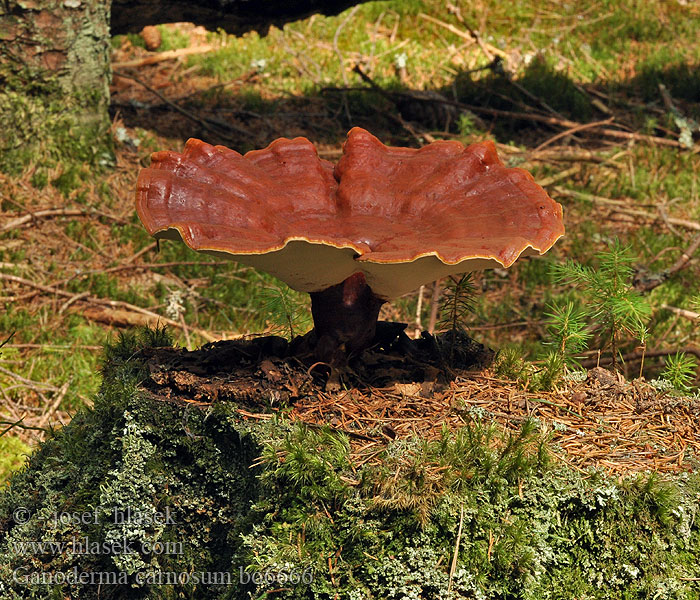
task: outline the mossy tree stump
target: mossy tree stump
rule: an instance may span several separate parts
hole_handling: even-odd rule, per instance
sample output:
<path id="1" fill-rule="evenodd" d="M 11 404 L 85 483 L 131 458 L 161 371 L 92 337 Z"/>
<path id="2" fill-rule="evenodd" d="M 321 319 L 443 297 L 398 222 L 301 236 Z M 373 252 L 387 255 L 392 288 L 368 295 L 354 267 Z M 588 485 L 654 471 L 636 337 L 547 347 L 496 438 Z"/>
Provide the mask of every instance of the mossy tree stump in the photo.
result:
<path id="1" fill-rule="evenodd" d="M 81 412 L 33 455 L 27 468 L 15 475 L 0 497 L 0 599 L 70 598 L 112 600 L 192 598 L 218 600 L 258 598 L 379 600 L 503 598 L 516 599 L 596 599 L 697 598 L 697 579 L 700 575 L 700 477 L 688 473 L 666 482 L 653 475 L 619 480 L 594 471 L 582 474 L 548 458 L 545 441 L 527 424 L 519 434 L 500 437 L 490 425 L 474 422 L 430 442 L 423 439 L 396 439 L 368 460 L 359 460 L 343 432 L 291 422 L 278 414 L 280 397 L 242 393 L 232 368 L 209 387 L 191 384 L 211 370 L 221 347 L 192 352 L 143 348 L 142 344 L 165 341 L 150 333 L 144 341 L 129 337 L 108 351 L 103 384 L 92 409 Z M 282 372 L 261 361 L 261 381 L 276 380 L 283 391 Z M 153 356 L 168 356 L 180 365 L 180 372 L 154 365 Z M 219 399 L 202 401 L 209 390 L 217 389 Z M 292 385 L 287 394 L 310 393 Z"/>

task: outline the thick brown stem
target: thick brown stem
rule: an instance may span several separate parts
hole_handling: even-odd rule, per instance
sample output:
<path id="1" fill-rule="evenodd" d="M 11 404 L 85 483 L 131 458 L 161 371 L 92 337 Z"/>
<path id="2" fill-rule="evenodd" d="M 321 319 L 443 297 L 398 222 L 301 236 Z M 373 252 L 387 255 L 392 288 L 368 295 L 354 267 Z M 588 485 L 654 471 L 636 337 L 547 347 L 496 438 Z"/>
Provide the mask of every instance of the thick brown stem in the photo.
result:
<path id="1" fill-rule="evenodd" d="M 339 351 L 347 355 L 356 353 L 368 347 L 374 338 L 380 307 L 385 301 L 377 297 L 368 285 L 362 273 L 356 273 L 342 282 L 323 291 L 310 294 L 312 302 L 311 308 L 316 336 L 316 356 L 321 360 L 332 359 Z"/>

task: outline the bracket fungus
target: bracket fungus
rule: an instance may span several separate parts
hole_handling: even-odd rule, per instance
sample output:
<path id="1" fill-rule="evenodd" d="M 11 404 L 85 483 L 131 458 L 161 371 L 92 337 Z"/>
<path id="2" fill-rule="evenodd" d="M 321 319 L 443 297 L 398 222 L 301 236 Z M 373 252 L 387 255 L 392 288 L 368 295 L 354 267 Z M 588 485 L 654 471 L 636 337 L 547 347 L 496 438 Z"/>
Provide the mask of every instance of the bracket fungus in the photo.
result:
<path id="1" fill-rule="evenodd" d="M 278 139 L 265 148 L 244 154 L 190 138 L 183 153 L 167 151 L 153 153 L 150 168 L 143 169 L 138 178 L 136 197 L 137 213 L 151 236 L 182 240 L 193 250 L 221 256 L 267 271 L 294 289 L 311 294 L 317 357 L 332 355 L 339 349 L 351 354 L 371 345 L 381 304 L 446 275 L 497 267 L 510 267 L 519 256 L 545 253 L 564 233 L 561 205 L 553 201 L 526 170 L 504 167 L 490 141 L 467 146 L 455 141 L 437 141 L 419 149 L 388 147 L 364 129 L 353 128 L 348 134 L 340 161 L 335 165 L 320 158 L 307 138 Z"/>

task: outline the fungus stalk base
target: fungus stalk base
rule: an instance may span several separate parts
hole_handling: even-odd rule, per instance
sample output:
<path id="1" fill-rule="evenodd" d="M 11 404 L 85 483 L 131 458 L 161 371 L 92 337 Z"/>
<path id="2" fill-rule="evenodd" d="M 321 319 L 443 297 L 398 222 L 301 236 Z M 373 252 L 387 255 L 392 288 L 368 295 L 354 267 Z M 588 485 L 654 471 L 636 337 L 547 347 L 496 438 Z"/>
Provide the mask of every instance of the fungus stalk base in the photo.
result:
<path id="1" fill-rule="evenodd" d="M 360 351 L 368 347 L 374 339 L 380 307 L 385 301 L 377 297 L 368 286 L 363 273 L 356 273 L 340 283 L 320 292 L 311 293 L 311 307 L 316 337 L 316 346 L 315 353 L 318 359 L 330 362 L 339 353 L 349 355 Z"/>

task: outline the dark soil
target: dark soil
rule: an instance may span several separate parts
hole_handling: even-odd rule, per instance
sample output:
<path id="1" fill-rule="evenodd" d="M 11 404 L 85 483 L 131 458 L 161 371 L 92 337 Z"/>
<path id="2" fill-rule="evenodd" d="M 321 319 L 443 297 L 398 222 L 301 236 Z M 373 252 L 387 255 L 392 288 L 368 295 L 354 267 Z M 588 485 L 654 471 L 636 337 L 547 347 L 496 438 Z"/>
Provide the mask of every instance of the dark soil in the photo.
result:
<path id="1" fill-rule="evenodd" d="M 191 352 L 182 348 L 157 348 L 145 350 L 150 376 L 143 386 L 151 393 L 164 399 L 208 404 L 217 400 L 230 401 L 254 411 L 287 405 L 303 397 L 323 391 L 332 391 L 351 386 L 361 389 L 382 388 L 397 383 L 427 384 L 431 390 L 440 389 L 465 370 L 486 367 L 493 361 L 494 352 L 461 333 L 457 333 L 454 344 L 450 344 L 451 332 L 434 337 L 425 331 L 419 339 L 411 339 L 404 333 L 405 323 L 379 322 L 373 346 L 358 355 L 348 357 L 346 364 L 340 365 L 315 361 L 307 350 L 310 334 L 295 339 L 290 343 L 282 337 L 269 336 L 250 339 L 213 342 Z M 267 399 L 268 407 L 261 406 L 261 399 Z"/>

